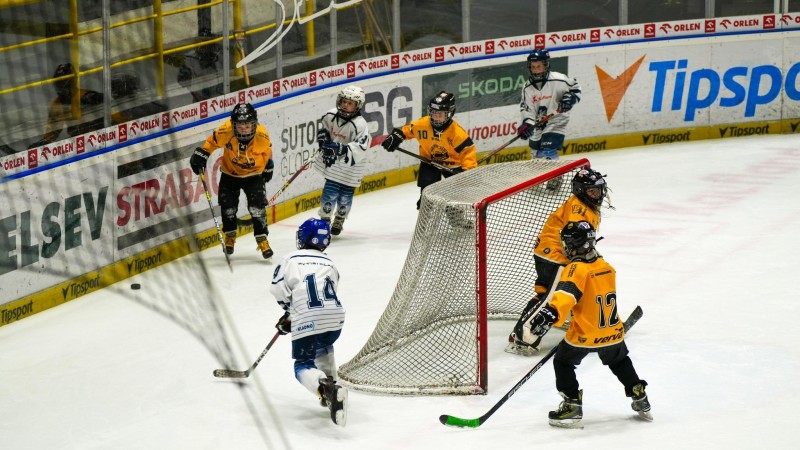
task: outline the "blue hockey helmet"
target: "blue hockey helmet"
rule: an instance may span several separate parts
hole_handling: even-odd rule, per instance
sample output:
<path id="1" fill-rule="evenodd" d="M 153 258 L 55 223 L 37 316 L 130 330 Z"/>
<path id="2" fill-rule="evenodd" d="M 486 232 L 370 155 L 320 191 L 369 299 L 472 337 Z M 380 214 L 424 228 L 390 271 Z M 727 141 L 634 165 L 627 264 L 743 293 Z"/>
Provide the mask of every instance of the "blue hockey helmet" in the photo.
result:
<path id="1" fill-rule="evenodd" d="M 546 80 L 549 74 L 550 66 L 550 55 L 548 50 L 544 49 L 535 49 L 527 56 L 527 69 L 531 83 Z M 542 73 L 534 73 L 530 64 L 534 62 L 543 62 L 545 69 Z"/>
<path id="2" fill-rule="evenodd" d="M 297 240 L 296 244 L 298 249 L 306 249 L 311 248 L 324 251 L 330 243 L 330 226 L 328 222 L 317 218 L 310 218 L 301 224 L 297 231 Z"/>

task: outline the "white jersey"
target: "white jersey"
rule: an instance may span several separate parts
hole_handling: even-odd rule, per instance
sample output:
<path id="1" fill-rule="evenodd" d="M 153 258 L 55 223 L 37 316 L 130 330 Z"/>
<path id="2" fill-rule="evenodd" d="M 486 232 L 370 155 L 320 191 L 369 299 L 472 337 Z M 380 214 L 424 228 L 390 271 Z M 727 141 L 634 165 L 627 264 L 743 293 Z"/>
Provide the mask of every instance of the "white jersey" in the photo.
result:
<path id="1" fill-rule="evenodd" d="M 337 293 L 339 274 L 332 260 L 323 252 L 312 249 L 302 249 L 287 254 L 275 270 L 270 290 L 282 308 L 290 312 L 292 340 L 304 337 L 342 329 L 345 317 L 345 309 L 338 299 Z"/>
<path id="2" fill-rule="evenodd" d="M 520 107 L 521 113 L 521 122 L 527 119 L 536 121 L 545 116 L 557 112 L 561 98 L 566 92 L 571 92 L 580 100 L 581 89 L 576 79 L 557 72 L 550 71 L 546 82 L 537 82 L 534 86 L 529 79 L 525 84 L 522 90 Z M 558 115 L 549 120 L 544 130 L 537 130 L 530 140 L 539 141 L 543 133 L 553 133 L 566 134 L 566 127 L 569 121 L 569 111 Z"/>
<path id="3" fill-rule="evenodd" d="M 358 187 L 367 171 L 367 167 L 374 157 L 374 153 L 370 148 L 371 139 L 366 120 L 359 114 L 349 119 L 345 119 L 337 115 L 337 109 L 333 108 L 325 113 L 321 120 L 321 126 L 330 132 L 331 140 L 346 146 L 346 151 L 331 167 L 326 167 L 320 152 L 314 163 L 314 167 L 322 173 L 325 179 L 337 182 L 347 186 Z"/>

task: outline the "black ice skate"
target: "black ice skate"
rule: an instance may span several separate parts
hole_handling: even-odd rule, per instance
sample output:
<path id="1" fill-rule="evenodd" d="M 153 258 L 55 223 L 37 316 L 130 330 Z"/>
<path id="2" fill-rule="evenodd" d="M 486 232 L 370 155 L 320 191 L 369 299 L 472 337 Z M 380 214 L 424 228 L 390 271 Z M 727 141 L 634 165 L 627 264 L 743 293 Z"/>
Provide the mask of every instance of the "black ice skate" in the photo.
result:
<path id="1" fill-rule="evenodd" d="M 342 232 L 343 228 L 343 224 L 345 220 L 346 219 L 342 216 L 336 215 L 334 218 L 331 228 L 331 234 L 335 236 L 339 235 Z"/>
<path id="2" fill-rule="evenodd" d="M 343 427 L 346 425 L 346 415 L 347 389 L 337 384 L 330 377 L 320 381 L 319 393 L 321 394 L 321 401 L 325 402 L 330 411 L 332 421 L 336 424 Z"/>
<path id="3" fill-rule="evenodd" d="M 582 419 L 582 390 L 578 390 L 577 398 L 569 398 L 565 393 L 558 392 L 564 399 L 560 404 L 557 410 L 549 412 L 549 425 L 564 428 L 583 428 Z"/>
<path id="4" fill-rule="evenodd" d="M 640 418 L 647 421 L 653 421 L 653 415 L 650 413 L 651 407 L 645 391 L 646 382 L 642 382 L 632 387 L 632 403 L 631 405 L 632 409 L 638 413 Z"/>

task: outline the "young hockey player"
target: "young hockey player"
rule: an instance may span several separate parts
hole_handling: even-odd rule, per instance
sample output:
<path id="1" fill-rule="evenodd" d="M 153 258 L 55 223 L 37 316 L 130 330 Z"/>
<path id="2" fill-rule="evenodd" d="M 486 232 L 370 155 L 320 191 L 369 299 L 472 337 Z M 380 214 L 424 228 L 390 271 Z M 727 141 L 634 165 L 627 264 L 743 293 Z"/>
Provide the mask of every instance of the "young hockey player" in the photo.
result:
<path id="1" fill-rule="evenodd" d="M 578 171 L 572 179 L 572 195 L 555 211 L 547 219 L 534 245 L 534 258 L 537 277 L 534 286 L 536 296 L 528 302 L 509 337 L 506 352 L 529 356 L 536 353 L 541 337 L 531 335 L 528 329 L 524 326 L 537 311 L 546 303 L 549 293 L 560 276 L 562 269 L 570 261 L 561 247 L 560 232 L 567 222 L 586 220 L 597 230 L 600 222 L 600 209 L 607 194 L 607 186 L 602 174 L 587 167 Z"/>
<path id="2" fill-rule="evenodd" d="M 321 219 L 330 222 L 333 214 L 331 230 L 332 235 L 339 235 L 342 231 L 344 222 L 350 212 L 355 190 L 360 184 L 373 155 L 370 151 L 371 138 L 366 121 L 360 113 L 365 101 L 365 92 L 359 86 L 347 86 L 337 95 L 336 107 L 323 114 L 317 136 L 320 152 L 314 163 L 315 168 L 321 172 L 326 180 L 323 188 L 319 213 Z"/>
<path id="3" fill-rule="evenodd" d="M 550 327 L 561 325 L 570 313 L 574 316 L 564 339 L 559 345 L 554 356 L 554 368 L 557 388 L 563 400 L 555 411 L 549 411 L 549 425 L 567 428 L 582 428 L 582 393 L 574 370 L 588 353 L 595 353 L 624 386 L 626 396 L 632 398 L 632 408 L 643 419 L 652 421 L 651 408 L 645 389 L 647 382 L 639 378 L 630 359 L 624 339 L 624 328 L 618 314 L 615 270 L 595 251 L 596 236 L 594 227 L 588 221 L 568 222 L 560 234 L 565 254 L 571 261 L 561 275 L 549 305 L 534 315 L 530 323 L 531 331 L 534 335 L 543 336 Z"/>
<path id="4" fill-rule="evenodd" d="M 567 125 L 569 121 L 569 112 L 575 104 L 580 101 L 581 88 L 576 80 L 564 74 L 550 70 L 550 53 L 544 49 L 535 49 L 527 57 L 527 73 L 529 78 L 522 90 L 520 107 L 521 113 L 521 122 L 517 131 L 520 138 L 528 140 L 532 158 L 558 159 L 558 151 L 562 150 Z M 544 117 L 555 112 L 559 114 L 539 125 L 535 125 Z"/>
<path id="5" fill-rule="evenodd" d="M 477 167 L 476 148 L 471 138 L 461 125 L 453 119 L 456 109 L 454 94 L 441 91 L 430 101 L 428 109 L 429 114 L 400 128 L 393 129 L 390 135 L 382 142 L 382 146 L 389 152 L 395 151 L 405 139 L 418 139 L 420 156 L 451 169 L 457 173 Z M 420 162 L 417 185 L 421 190 L 445 177 L 449 177 L 453 173 L 444 173 L 428 163 Z M 420 206 L 421 195 L 416 205 L 418 210 Z"/>
<path id="6" fill-rule="evenodd" d="M 336 383 L 337 371 L 333 345 L 339 337 L 345 320 L 345 310 L 337 295 L 339 274 L 332 260 L 323 252 L 330 243 L 330 228 L 328 222 L 312 217 L 301 224 L 297 232 L 297 250 L 285 256 L 274 272 L 271 291 L 278 303 L 286 311 L 275 326 L 281 334 L 291 333 L 295 377 L 305 387 L 320 399 L 322 406 L 329 408 L 332 421 L 342 427 L 346 424 L 347 389 Z"/>
<path id="7" fill-rule="evenodd" d="M 196 148 L 190 160 L 190 165 L 194 173 L 199 175 L 205 171 L 209 155 L 219 148 L 223 149 L 218 199 L 221 210 L 225 250 L 229 254 L 233 254 L 237 233 L 237 222 L 236 217 L 239 201 L 240 190 L 244 191 L 247 201 L 247 207 L 253 219 L 253 229 L 258 249 L 266 260 L 274 254 L 267 239 L 268 232 L 265 209 L 267 205 L 266 189 L 265 184 L 271 180 L 273 172 L 272 149 L 270 138 L 264 126 L 258 123 L 256 111 L 250 103 L 239 103 L 232 111 L 231 118 L 224 123 L 207 138 L 202 148 Z"/>

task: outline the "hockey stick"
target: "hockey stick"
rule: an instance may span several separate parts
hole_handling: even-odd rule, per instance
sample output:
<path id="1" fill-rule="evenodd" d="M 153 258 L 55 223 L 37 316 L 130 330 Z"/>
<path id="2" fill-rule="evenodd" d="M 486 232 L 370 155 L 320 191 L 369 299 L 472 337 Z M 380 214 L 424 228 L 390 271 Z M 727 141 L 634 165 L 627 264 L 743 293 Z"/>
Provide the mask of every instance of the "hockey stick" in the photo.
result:
<path id="1" fill-rule="evenodd" d="M 480 159 L 477 163 L 479 165 L 491 159 L 495 155 L 502 150 L 517 140 L 521 138 L 521 136 L 517 135 L 499 147 Z M 539 119 L 533 126 L 534 127 L 540 126 L 548 121 L 559 113 L 553 113 Z"/>
<path id="2" fill-rule="evenodd" d="M 440 423 L 447 426 L 463 428 L 477 428 L 487 421 L 491 415 L 495 412 L 512 396 L 520 389 L 522 385 L 530 379 L 549 359 L 553 357 L 560 345 L 556 345 L 509 391 L 487 412 L 478 418 L 472 419 L 464 419 L 449 415 L 441 415 L 439 418 Z M 638 305 L 625 321 L 623 325 L 626 332 L 642 317 L 643 311 Z"/>
<path id="3" fill-rule="evenodd" d="M 217 369 L 212 372 L 215 377 L 228 378 L 247 378 L 254 370 L 276 341 L 281 334 L 280 332 L 276 332 L 276 333 L 266 347 L 251 366 L 246 371 L 241 371 L 226 369 Z"/>
<path id="4" fill-rule="evenodd" d="M 457 174 L 454 170 L 428 159 L 399 147 L 395 150 L 397 150 L 408 155 L 420 160 L 421 161 L 449 174 L 452 175 Z"/>
<path id="5" fill-rule="evenodd" d="M 225 257 L 230 270 L 233 271 L 230 259 L 228 253 L 225 251 L 224 238 L 221 228 L 214 213 L 210 193 L 203 173 L 199 173 L 199 177 L 202 183 L 212 216 L 218 233 L 218 237 L 221 245 L 221 248 Z"/>
<path id="6" fill-rule="evenodd" d="M 315 151 L 311 156 L 308 161 L 301 166 L 284 184 L 267 202 L 269 206 L 274 206 L 274 203 L 277 199 L 300 174 L 307 169 L 311 165 L 318 154 L 318 151 Z M 237 226 L 244 226 L 252 224 L 252 216 L 250 219 L 244 218 L 237 218 Z"/>

